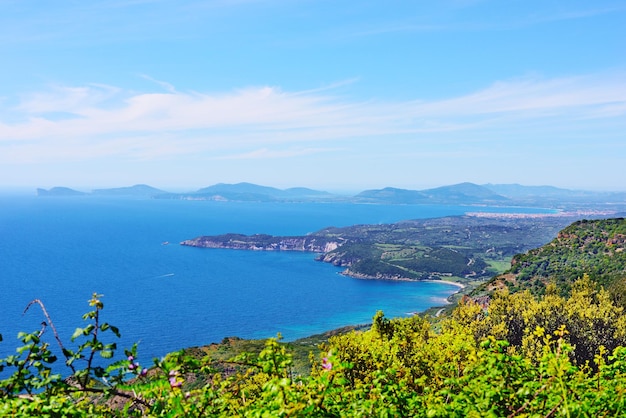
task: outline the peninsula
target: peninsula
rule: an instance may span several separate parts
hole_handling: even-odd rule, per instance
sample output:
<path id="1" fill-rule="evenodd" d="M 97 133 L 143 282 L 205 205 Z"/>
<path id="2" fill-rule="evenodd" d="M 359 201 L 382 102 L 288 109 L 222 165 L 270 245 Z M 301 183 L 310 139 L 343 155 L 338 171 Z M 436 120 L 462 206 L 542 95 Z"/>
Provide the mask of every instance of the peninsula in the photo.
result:
<path id="1" fill-rule="evenodd" d="M 338 228 L 332 226 L 304 236 L 275 236 L 263 234 L 245 235 L 232 233 L 214 236 L 201 236 L 183 241 L 180 245 L 204 248 L 261 251 L 300 251 L 316 253 L 316 260 L 345 268 L 344 275 L 358 278 L 396 280 L 451 280 L 465 284 L 476 284 L 488 279 L 508 268 L 511 259 L 514 255 L 542 245 L 554 238 L 560 230 L 576 219 L 576 214 L 564 214 L 560 216 L 504 216 L 500 214 L 482 214 L 405 221 L 391 224 L 360 225 Z"/>

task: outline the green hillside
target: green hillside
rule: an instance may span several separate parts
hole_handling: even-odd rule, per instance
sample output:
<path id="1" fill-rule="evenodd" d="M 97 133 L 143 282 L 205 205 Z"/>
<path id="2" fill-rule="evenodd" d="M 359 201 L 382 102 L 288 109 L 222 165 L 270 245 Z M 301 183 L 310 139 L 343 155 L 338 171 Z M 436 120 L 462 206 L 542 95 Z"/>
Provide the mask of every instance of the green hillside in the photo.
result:
<path id="1" fill-rule="evenodd" d="M 497 277 L 488 286 L 489 290 L 505 285 L 512 291 L 528 289 L 537 294 L 543 294 L 548 283 L 554 282 L 562 294 L 568 294 L 574 281 L 586 274 L 594 281 L 607 288 L 618 303 L 623 304 L 623 293 L 626 276 L 626 219 L 622 218 L 578 221 L 562 230 L 555 239 L 546 245 L 515 256 L 512 261 L 512 267 L 502 275 Z"/>
<path id="2" fill-rule="evenodd" d="M 344 243 L 335 249 L 319 256 L 319 260 L 346 267 L 344 274 L 355 277 L 397 279 L 434 279 L 447 278 L 472 286 L 490 278 L 502 271 L 501 266 L 515 255 L 550 241 L 572 219 L 564 217 L 522 218 L 457 216 L 407 221 L 391 224 L 369 225 L 358 225 L 340 228 L 326 228 L 311 235 L 328 239 L 340 239 Z"/>
<path id="3" fill-rule="evenodd" d="M 445 278 L 458 281 L 471 286 L 489 279 L 494 275 L 505 270 L 514 255 L 546 243 L 575 218 L 565 216 L 527 217 L 503 216 L 470 216 L 466 215 L 404 221 L 390 224 L 357 225 L 345 227 L 329 227 L 304 236 L 286 236 L 227 234 L 212 236 L 202 236 L 183 241 L 181 245 L 213 249 L 218 248 L 225 249 L 279 251 L 306 251 L 318 253 L 317 260 L 344 267 L 343 274 L 354 277 L 373 279 L 405 279 L 412 280 Z"/>

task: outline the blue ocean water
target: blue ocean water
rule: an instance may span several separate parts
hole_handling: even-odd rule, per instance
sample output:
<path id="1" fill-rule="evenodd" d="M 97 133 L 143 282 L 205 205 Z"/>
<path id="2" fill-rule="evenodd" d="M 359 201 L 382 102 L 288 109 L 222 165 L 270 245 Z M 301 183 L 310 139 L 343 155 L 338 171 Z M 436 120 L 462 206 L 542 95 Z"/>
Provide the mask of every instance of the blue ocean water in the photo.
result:
<path id="1" fill-rule="evenodd" d="M 5 339 L 0 345 L 0 357 L 15 351 L 17 331 L 36 331 L 44 318 L 36 305 L 23 315 L 27 303 L 36 298 L 43 301 L 62 338 L 68 340 L 76 327 L 85 326 L 80 316 L 89 310 L 87 302 L 93 292 L 104 294 L 104 320 L 119 327 L 122 333 L 118 348 L 128 347 L 138 341 L 140 357 L 150 359 L 184 347 L 220 342 L 224 337 L 265 338 L 281 333 L 287 341 L 346 325 L 369 322 L 377 310 L 383 310 L 387 316 L 403 316 L 440 304 L 458 288 L 442 283 L 417 283 L 352 279 L 338 274 L 341 269 L 314 260 L 314 254 L 201 249 L 179 246 L 180 241 L 202 235 L 236 232 L 250 234 L 301 235 L 329 226 L 394 222 L 400 220 L 454 215 L 475 211 L 476 207 L 423 205 L 359 205 L 344 203 L 248 203 L 165 200 L 119 199 L 87 197 L 63 198 L 0 197 L 0 333 Z M 537 209 L 491 208 L 480 207 L 484 211 L 542 211 Z"/>

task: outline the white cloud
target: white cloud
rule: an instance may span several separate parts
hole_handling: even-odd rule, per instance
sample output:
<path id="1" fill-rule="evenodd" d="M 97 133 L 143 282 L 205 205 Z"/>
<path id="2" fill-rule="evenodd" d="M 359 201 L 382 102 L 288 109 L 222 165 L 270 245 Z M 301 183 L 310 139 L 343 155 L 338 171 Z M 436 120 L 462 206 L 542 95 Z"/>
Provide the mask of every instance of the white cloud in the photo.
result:
<path id="1" fill-rule="evenodd" d="M 165 90 L 170 93 L 176 93 L 176 89 L 175 88 L 172 84 L 162 81 L 153 78 L 145 74 L 140 74 L 140 78 L 141 77 L 156 84 L 160 86 Z"/>
<path id="2" fill-rule="evenodd" d="M 27 114 L 37 114 L 49 112 L 65 112 L 74 113 L 78 115 L 92 107 L 100 104 L 120 93 L 120 89 L 110 86 L 99 84 L 92 84 L 92 85 L 81 87 L 75 87 L 53 86 L 47 91 L 34 93 L 23 96 L 21 102 L 17 107 L 17 111 Z"/>
<path id="3" fill-rule="evenodd" d="M 567 131 L 572 123 L 596 123 L 593 119 L 608 118 L 619 121 L 626 115 L 626 76 L 622 73 L 605 74 L 549 79 L 532 77 L 496 82 L 486 88 L 464 96 L 433 101 L 383 102 L 379 101 L 357 102 L 335 96 L 327 89 L 298 92 L 285 92 L 275 87 L 252 87 L 219 94 L 178 91 L 168 83 L 157 81 L 167 93 L 132 93 L 115 87 L 95 84 L 81 87 L 53 87 L 45 91 L 25 95 L 17 106 L 0 110 L 13 116 L 0 121 L 0 162 L 26 162 L 57 161 L 111 157 L 143 160 L 210 153 L 211 158 L 282 158 L 325 152 L 330 149 L 348 149 L 363 145 L 363 138 L 376 138 L 390 143 L 408 135 L 418 138 L 424 133 L 455 134 L 458 142 L 472 133 L 484 134 L 485 142 L 489 141 L 489 132 L 514 128 L 523 130 L 526 124 L 549 123 L 552 130 Z M 60 118 L 55 116 L 59 111 L 76 117 Z"/>
<path id="4" fill-rule="evenodd" d="M 538 78 L 524 78 L 516 80 L 495 83 L 483 90 L 461 97 L 429 103 L 417 104 L 418 113 L 425 115 L 441 115 L 445 114 L 458 115 L 513 113 L 520 114 L 524 112 L 544 112 L 552 110 L 560 112 L 578 108 L 582 111 L 591 106 L 602 105 L 619 102 L 626 102 L 626 75 L 619 74 L 603 81 L 602 76 L 572 77 L 543 80 Z"/>

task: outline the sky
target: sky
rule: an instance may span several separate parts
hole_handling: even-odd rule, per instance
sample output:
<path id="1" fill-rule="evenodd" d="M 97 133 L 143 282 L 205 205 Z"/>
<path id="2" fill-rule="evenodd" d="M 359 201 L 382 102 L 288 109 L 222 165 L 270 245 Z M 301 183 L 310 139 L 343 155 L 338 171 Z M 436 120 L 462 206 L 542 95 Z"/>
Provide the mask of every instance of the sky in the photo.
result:
<path id="1" fill-rule="evenodd" d="M 573 189 L 625 191 L 626 183 L 626 1 L 602 0 L 440 0 L 436 1 L 260 0 L 75 0 L 43 2 L 0 0 L 0 188 L 68 186 L 79 190 L 147 184 L 167 190 L 193 190 L 213 184 L 247 182 L 276 187 L 308 187 L 329 191 L 356 191 L 386 187 L 421 189 L 465 182 L 556 186 Z"/>

